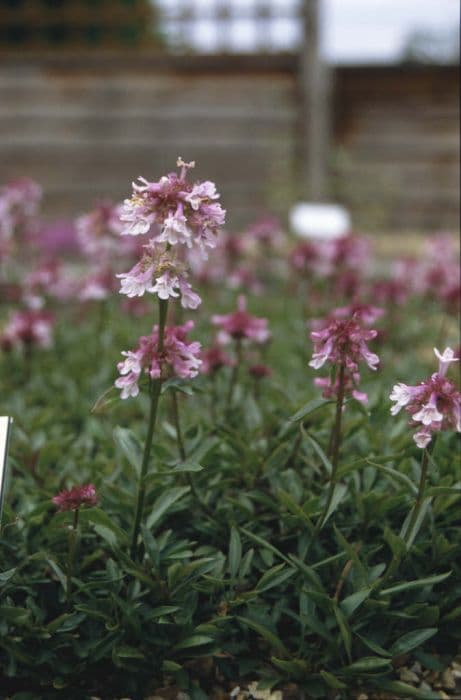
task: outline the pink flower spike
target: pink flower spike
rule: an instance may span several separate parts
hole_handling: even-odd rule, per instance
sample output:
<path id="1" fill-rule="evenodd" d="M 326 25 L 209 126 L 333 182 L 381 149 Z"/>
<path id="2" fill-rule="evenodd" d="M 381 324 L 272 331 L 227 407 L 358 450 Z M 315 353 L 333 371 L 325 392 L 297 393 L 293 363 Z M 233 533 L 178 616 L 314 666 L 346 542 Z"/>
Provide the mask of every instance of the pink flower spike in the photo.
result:
<path id="1" fill-rule="evenodd" d="M 453 352 L 447 347 L 442 356 L 438 351 L 434 351 L 440 362 L 441 372 L 432 374 L 430 378 L 415 386 L 409 386 L 400 383 L 394 386 L 390 398 L 397 403 L 391 408 L 391 414 L 396 415 L 403 406 L 410 416 L 410 425 L 418 426 L 418 431 L 414 434 L 414 439 L 418 447 L 423 448 L 431 441 L 433 434 L 443 430 L 454 430 L 461 433 L 461 396 L 453 382 L 445 377 L 445 372 L 449 362 L 454 361 Z"/>
<path id="2" fill-rule="evenodd" d="M 76 510 L 85 505 L 92 507 L 97 505 L 99 499 L 98 498 L 94 484 L 86 484 L 88 485 L 76 486 L 68 490 L 62 490 L 59 494 L 52 498 L 52 502 L 58 507 L 58 511 L 61 512 L 72 510 Z"/>

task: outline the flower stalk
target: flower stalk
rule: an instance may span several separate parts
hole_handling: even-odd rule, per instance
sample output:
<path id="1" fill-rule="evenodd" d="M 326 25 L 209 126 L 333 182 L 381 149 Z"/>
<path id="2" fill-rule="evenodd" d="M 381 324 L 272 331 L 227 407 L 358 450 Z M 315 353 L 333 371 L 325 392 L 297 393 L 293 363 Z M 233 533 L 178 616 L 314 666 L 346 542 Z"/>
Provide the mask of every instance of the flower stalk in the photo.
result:
<path id="1" fill-rule="evenodd" d="M 68 560 L 66 582 L 66 600 L 67 608 L 70 609 L 72 596 L 72 579 L 74 574 L 76 554 L 79 517 L 79 508 L 74 509 L 73 523 L 69 533 L 69 541 Z"/>
<path id="2" fill-rule="evenodd" d="M 145 499 L 145 479 L 147 474 L 156 422 L 161 388 L 163 380 L 161 375 L 158 379 L 150 380 L 150 406 L 148 428 L 144 449 L 139 480 L 131 545 L 131 556 L 134 560 L 137 555 L 137 543 L 143 511 Z M 163 353 L 165 329 L 168 306 L 168 301 L 159 299 L 158 349 L 159 357 Z"/>

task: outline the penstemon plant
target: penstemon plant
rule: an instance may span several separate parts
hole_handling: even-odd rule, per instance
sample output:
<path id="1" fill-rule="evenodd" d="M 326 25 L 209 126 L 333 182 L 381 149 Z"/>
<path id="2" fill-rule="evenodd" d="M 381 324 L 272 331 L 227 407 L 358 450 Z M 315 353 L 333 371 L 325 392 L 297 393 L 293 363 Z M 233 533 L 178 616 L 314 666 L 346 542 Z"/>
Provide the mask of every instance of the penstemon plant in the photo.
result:
<path id="1" fill-rule="evenodd" d="M 445 376 L 451 363 L 459 361 L 452 349 L 447 347 L 442 354 L 434 347 L 434 353 L 439 361 L 438 371 L 432 374 L 430 378 L 415 386 L 398 383 L 393 388 L 390 399 L 395 402 L 391 409 L 391 415 L 397 415 L 403 407 L 411 417 L 410 424 L 418 428 L 413 437 L 416 444 L 423 452 L 418 489 L 414 506 L 402 528 L 402 535 L 405 539 L 408 548 L 411 545 L 417 533 L 416 526 L 421 524 L 421 510 L 423 504 L 429 464 L 429 447 L 433 448 L 437 434 L 443 430 L 454 430 L 461 433 L 461 418 L 460 393 L 456 388 L 454 382 Z"/>
<path id="2" fill-rule="evenodd" d="M 158 323 L 154 326 L 150 335 L 141 337 L 135 350 L 124 352 L 125 360 L 117 364 L 120 375 L 115 384 L 121 391 L 121 398 L 136 397 L 139 392 L 139 381 L 144 374 L 148 377 L 150 400 L 150 412 L 138 486 L 131 543 L 131 557 L 135 558 L 145 499 L 145 480 L 148 470 L 162 384 L 167 378 L 192 378 L 197 375 L 201 364 L 199 342 L 188 342 L 187 335 L 194 325 L 191 320 L 180 326 L 167 326 L 168 302 L 179 298 L 182 308 L 195 310 L 201 303 L 200 297 L 191 287 L 183 254 L 184 248 L 195 248 L 203 257 L 207 257 L 207 248 L 215 247 L 219 228 L 224 224 L 225 212 L 217 201 L 220 197 L 213 182 L 208 181 L 191 184 L 187 179 L 188 172 L 195 166 L 194 162 L 186 163 L 180 157 L 176 163 L 180 171 L 160 178 L 159 182 L 150 182 L 141 177 L 133 186 L 133 196 L 124 202 L 120 217 L 123 224 L 121 235 L 135 236 L 148 234 L 150 238 L 144 246 L 141 258 L 129 272 L 117 275 L 121 281 L 121 293 L 131 297 L 139 297 L 147 293 L 158 297 Z M 181 455 L 185 455 L 178 419 L 176 423 Z"/>

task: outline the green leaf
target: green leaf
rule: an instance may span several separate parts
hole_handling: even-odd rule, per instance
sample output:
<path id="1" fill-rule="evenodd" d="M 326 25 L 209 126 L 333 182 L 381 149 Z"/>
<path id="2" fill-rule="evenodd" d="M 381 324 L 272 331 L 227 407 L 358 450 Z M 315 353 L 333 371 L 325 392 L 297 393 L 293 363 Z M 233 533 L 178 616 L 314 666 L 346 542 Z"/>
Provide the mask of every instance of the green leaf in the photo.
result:
<path id="1" fill-rule="evenodd" d="M 400 697 L 407 698 L 415 698 L 421 700 L 440 700 L 440 695 L 436 692 L 421 690 L 400 681 L 382 681 L 378 683 L 374 682 L 373 686 L 381 690 L 396 694 Z"/>
<path id="2" fill-rule="evenodd" d="M 4 571 L 0 573 L 0 585 L 3 585 L 2 586 L 8 582 L 16 573 L 18 571 L 18 567 L 14 567 L 14 568 L 7 570 Z"/>
<path id="3" fill-rule="evenodd" d="M 229 569 L 231 578 L 235 578 L 239 570 L 242 554 L 242 546 L 240 536 L 238 530 L 234 527 L 231 528 L 229 547 Z"/>
<path id="4" fill-rule="evenodd" d="M 369 673 L 378 670 L 391 667 L 391 660 L 388 658 L 384 658 L 377 656 L 371 656 L 367 657 L 363 657 L 355 662 L 341 669 L 342 672 L 358 674 L 363 673 Z"/>
<path id="5" fill-rule="evenodd" d="M 317 398 L 312 400 L 307 403 L 288 419 L 289 422 L 295 422 L 300 420 L 311 414 L 321 408 L 334 402 L 330 400 L 326 400 L 322 398 Z"/>
<path id="6" fill-rule="evenodd" d="M 381 656 L 387 657 L 391 657 L 390 653 L 374 641 L 362 636 L 357 633 L 355 633 L 357 637 L 361 640 L 364 645 L 372 651 Z"/>
<path id="7" fill-rule="evenodd" d="M 412 508 L 404 522 L 400 533 L 400 537 L 404 538 L 408 549 L 411 547 L 423 523 L 428 510 L 432 502 L 432 498 L 425 498 L 422 503 L 415 522 L 412 527 L 411 531 L 408 530 L 414 510 L 416 505 Z"/>
<path id="8" fill-rule="evenodd" d="M 264 573 L 260 580 L 255 587 L 255 591 L 261 592 L 266 591 L 282 583 L 292 576 L 297 571 L 291 567 L 287 569 L 285 564 L 280 564 L 273 567 Z"/>
<path id="9" fill-rule="evenodd" d="M 130 646 L 124 645 L 114 647 L 114 653 L 117 657 L 121 658 L 134 659 L 144 659 L 145 655 L 137 648 Z"/>
<path id="10" fill-rule="evenodd" d="M 252 629 L 268 642 L 270 646 L 277 650 L 285 656 L 289 656 L 289 653 L 281 640 L 273 633 L 263 625 L 249 618 L 241 616 L 236 616 L 236 620 L 241 623 L 244 627 L 248 627 Z"/>
<path id="11" fill-rule="evenodd" d="M 176 662 L 171 660 L 165 659 L 162 664 L 162 667 L 165 672 L 170 673 L 174 673 L 182 670 L 182 666 Z"/>
<path id="12" fill-rule="evenodd" d="M 168 473 L 178 473 L 195 472 L 199 472 L 205 469 L 201 465 L 195 462 L 189 461 L 183 461 L 175 465 Z"/>
<path id="13" fill-rule="evenodd" d="M 452 572 L 450 570 L 449 572 L 442 574 L 421 579 L 409 581 L 380 591 L 379 595 L 382 596 L 391 595 L 399 592 L 429 585 L 433 585 L 440 582 L 444 580 L 450 576 Z"/>
<path id="14" fill-rule="evenodd" d="M 341 600 L 340 607 L 346 618 L 349 619 L 353 613 L 369 596 L 372 591 L 372 588 L 367 588 L 356 592 Z"/>
<path id="15" fill-rule="evenodd" d="M 189 649 L 195 647 L 200 646 L 214 642 L 214 639 L 208 636 L 202 635 L 193 635 L 188 637 L 175 645 L 174 649 L 176 650 Z"/>
<path id="16" fill-rule="evenodd" d="M 351 655 L 352 637 L 351 632 L 346 620 L 341 611 L 336 604 L 334 607 L 334 612 L 338 625 L 340 632 L 341 637 L 343 641 L 349 661 L 351 660 Z"/>
<path id="17" fill-rule="evenodd" d="M 335 689 L 343 689 L 347 687 L 345 683 L 344 683 L 338 679 L 332 674 L 324 670 L 320 670 L 320 674 L 328 686 Z"/>
<path id="18" fill-rule="evenodd" d="M 156 500 L 147 518 L 146 525 L 148 529 L 152 529 L 168 511 L 174 503 L 181 499 L 184 495 L 190 491 L 190 486 L 186 486 L 182 487 L 174 487 L 163 492 Z"/>
<path id="19" fill-rule="evenodd" d="M 325 467 L 327 474 L 331 476 L 333 472 L 333 467 L 330 461 L 322 448 L 316 439 L 308 433 L 301 427 L 302 432 L 309 441 Z"/>
<path id="20" fill-rule="evenodd" d="M 245 534 L 245 535 L 265 549 L 273 553 L 287 563 L 291 565 L 290 560 L 279 550 L 274 546 L 260 536 L 256 535 L 247 529 L 240 526 L 239 530 Z"/>
<path id="21" fill-rule="evenodd" d="M 67 589 L 67 580 L 66 576 L 59 565 L 53 560 L 49 558 L 45 559 L 49 565 L 52 569 L 65 591 Z"/>
<path id="22" fill-rule="evenodd" d="M 423 645 L 425 641 L 426 641 L 432 637 L 438 632 L 438 628 L 427 628 L 415 630 L 406 634 L 401 637 L 392 645 L 390 650 L 393 656 L 399 656 L 418 647 Z"/>
<path id="23" fill-rule="evenodd" d="M 117 426 L 113 432 L 115 442 L 120 448 L 130 464 L 135 470 L 138 475 L 140 474 L 142 455 L 142 449 L 137 438 L 131 430 Z"/>
<path id="24" fill-rule="evenodd" d="M 288 493 L 281 489 L 277 491 L 278 498 L 287 509 L 290 512 L 297 517 L 300 521 L 306 525 L 311 532 L 313 532 L 315 528 L 310 518 L 304 511 L 302 507 L 296 503 Z"/>
<path id="25" fill-rule="evenodd" d="M 172 614 L 180 610 L 182 608 L 175 606 L 163 605 L 165 606 L 160 606 L 154 609 L 147 615 L 146 620 L 153 620 L 165 616 Z"/>
<path id="26" fill-rule="evenodd" d="M 117 526 L 106 512 L 99 508 L 88 508 L 80 510 L 80 518 L 81 522 L 91 523 L 95 526 L 95 530 L 112 546 L 128 544 L 129 540 L 127 533 Z"/>
<path id="27" fill-rule="evenodd" d="M 332 498 L 329 506 L 321 525 L 322 529 L 324 527 L 330 517 L 334 512 L 337 508 L 343 499 L 347 491 L 347 486 L 341 483 L 337 483 L 334 487 Z"/>

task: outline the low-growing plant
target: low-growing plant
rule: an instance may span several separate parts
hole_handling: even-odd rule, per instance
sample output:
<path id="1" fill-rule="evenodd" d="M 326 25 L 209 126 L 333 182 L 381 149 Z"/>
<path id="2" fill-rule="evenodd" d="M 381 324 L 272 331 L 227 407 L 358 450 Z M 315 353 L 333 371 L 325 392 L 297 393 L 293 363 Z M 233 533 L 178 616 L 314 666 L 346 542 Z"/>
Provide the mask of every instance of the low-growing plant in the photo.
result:
<path id="1" fill-rule="evenodd" d="M 411 659 L 434 671 L 442 671 L 459 649 L 461 605 L 459 512 L 461 485 L 458 444 L 460 396 L 453 379 L 460 354 L 447 346 L 457 341 L 452 254 L 445 239 L 438 239 L 437 253 L 412 264 L 419 275 L 391 275 L 384 278 L 368 272 L 366 242 L 352 235 L 338 241 L 301 243 L 292 248 L 277 223 L 268 218 L 240 237 L 217 232 L 225 220 L 213 182 L 188 183 L 191 166 L 178 160 L 179 171 L 152 182 L 141 179 L 122 207 L 106 203 L 79 220 L 80 261 L 35 263 L 35 278 L 17 262 L 16 241 L 28 236 L 41 251 L 33 230 L 37 208 L 25 206 L 37 189 L 4 190 L 0 239 L 2 299 L 0 334 L 1 411 L 15 418 L 9 466 L 10 482 L 0 536 L 0 673 L 2 698 L 141 698 L 183 690 L 194 700 L 230 693 L 235 686 L 254 681 L 265 689 L 289 689 L 300 697 L 348 699 L 363 690 L 427 699 L 440 696 L 401 680 L 397 669 Z M 183 311 L 198 307 L 203 298 L 196 325 L 182 317 Z M 439 368 L 428 379 L 435 344 Z M 130 273 L 119 272 L 125 256 L 134 262 Z M 200 295 L 192 289 L 189 275 L 200 284 Z M 360 374 L 362 364 L 377 371 Z M 113 288 L 118 273 L 121 296 Z M 187 339 L 191 329 L 200 341 Z"/>

